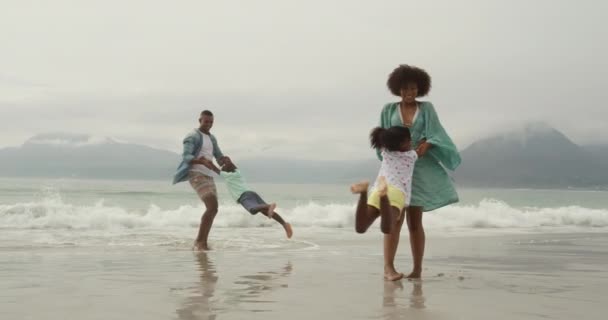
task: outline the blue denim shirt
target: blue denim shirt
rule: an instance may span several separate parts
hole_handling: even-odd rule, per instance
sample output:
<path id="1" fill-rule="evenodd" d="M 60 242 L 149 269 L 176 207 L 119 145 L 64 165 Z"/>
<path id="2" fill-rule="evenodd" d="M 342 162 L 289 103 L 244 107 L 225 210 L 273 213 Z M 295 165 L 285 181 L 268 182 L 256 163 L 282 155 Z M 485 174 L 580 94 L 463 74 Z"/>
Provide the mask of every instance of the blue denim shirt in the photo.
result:
<path id="1" fill-rule="evenodd" d="M 198 128 L 195 129 L 186 136 L 183 141 L 183 145 L 182 160 L 178 167 L 173 180 L 173 184 L 179 183 L 187 180 L 189 171 L 191 166 L 190 162 L 197 157 L 202 147 L 203 141 L 202 134 Z M 209 133 L 209 135 L 213 145 L 213 155 L 218 160 L 223 157 L 223 155 L 217 143 L 216 137 Z"/>

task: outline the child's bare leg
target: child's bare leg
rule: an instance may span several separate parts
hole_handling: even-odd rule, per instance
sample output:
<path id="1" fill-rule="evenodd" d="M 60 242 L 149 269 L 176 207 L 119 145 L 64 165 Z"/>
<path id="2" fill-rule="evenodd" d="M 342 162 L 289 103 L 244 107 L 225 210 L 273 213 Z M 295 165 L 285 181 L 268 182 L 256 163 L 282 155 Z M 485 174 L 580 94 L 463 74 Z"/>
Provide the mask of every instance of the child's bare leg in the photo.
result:
<path id="1" fill-rule="evenodd" d="M 391 232 L 384 235 L 384 264 L 385 278 L 386 280 L 395 281 L 401 279 L 404 275 L 401 273 L 397 272 L 394 265 L 394 261 L 399 241 L 400 234 L 401 228 L 405 217 L 401 217 L 398 219 L 400 213 L 399 209 L 395 207 L 391 207 L 391 213 L 393 216 L 393 224 L 391 227 Z"/>
<path id="2" fill-rule="evenodd" d="M 290 239 L 293 235 L 293 230 L 291 224 L 287 223 L 283 224 L 284 229 L 286 233 L 287 238 Z"/>
<path id="3" fill-rule="evenodd" d="M 369 183 L 365 181 L 350 186 L 353 193 L 359 193 L 360 195 L 356 211 L 355 229 L 357 233 L 363 233 L 367 231 L 367 230 L 376 219 L 379 215 L 379 210 L 367 204 L 368 198 L 367 194 L 367 190 Z"/>
<path id="4" fill-rule="evenodd" d="M 351 185 L 350 189 L 353 194 L 361 194 L 359 193 L 367 192 L 369 186 L 369 182 L 367 181 L 361 181 L 361 182 Z"/>
<path id="5" fill-rule="evenodd" d="M 271 218 L 278 222 L 284 229 L 286 233 L 288 239 L 292 237 L 293 234 L 293 230 L 291 225 L 283 220 L 283 219 L 279 214 L 274 211 L 273 211 L 269 218 Z M 264 210 L 260 212 L 265 215 L 268 216 L 268 212 Z"/>
<path id="6" fill-rule="evenodd" d="M 274 215 L 274 210 L 277 208 L 277 204 L 273 202 L 273 203 L 265 205 L 260 207 L 261 210 L 264 215 L 268 217 L 268 219 L 272 218 L 272 215 Z"/>
<path id="7" fill-rule="evenodd" d="M 381 220 L 380 224 L 381 230 L 384 234 L 390 233 L 393 227 L 395 221 L 397 217 L 392 210 L 396 208 L 390 206 L 390 202 L 386 194 L 380 197 L 380 211 L 379 209 Z"/>
<path id="8" fill-rule="evenodd" d="M 380 227 L 381 225 L 381 231 L 385 234 L 390 233 L 394 220 L 389 200 L 387 195 L 388 191 L 388 186 L 385 177 L 378 177 L 378 182 L 377 184 L 380 203 L 380 210 L 381 222 Z"/>
<path id="9" fill-rule="evenodd" d="M 275 204 L 277 203 L 273 203 L 269 204 L 265 204 L 257 206 L 254 210 L 256 210 L 253 212 L 262 212 L 266 217 L 271 218 L 272 218 L 273 215 L 277 205 Z"/>
<path id="10" fill-rule="evenodd" d="M 379 210 L 367 204 L 367 192 L 363 192 L 359 198 L 359 202 L 357 205 L 357 210 L 355 214 L 355 230 L 358 233 L 365 233 L 378 217 L 380 214 Z"/>
<path id="11" fill-rule="evenodd" d="M 365 233 L 371 225 L 376 220 L 379 215 L 379 210 L 374 207 L 367 204 L 367 192 L 360 193 L 360 196 L 356 210 L 355 225 L 355 229 L 357 233 Z"/>
<path id="12" fill-rule="evenodd" d="M 265 210 L 268 218 L 272 218 L 274 214 L 274 210 L 276 209 L 276 203 L 270 203 Z"/>
<path id="13" fill-rule="evenodd" d="M 380 215 L 380 211 L 376 208 L 367 204 L 367 197 L 365 194 L 365 200 L 362 200 L 364 194 L 362 194 L 357 208 L 355 225 L 355 229 L 357 233 L 365 233 L 368 229 L 373 223 Z"/>
<path id="14" fill-rule="evenodd" d="M 275 212 L 273 212 L 272 217 L 273 219 L 282 225 L 286 233 L 287 238 L 290 239 L 293 235 L 293 230 L 291 224 L 285 222 L 279 214 Z"/>

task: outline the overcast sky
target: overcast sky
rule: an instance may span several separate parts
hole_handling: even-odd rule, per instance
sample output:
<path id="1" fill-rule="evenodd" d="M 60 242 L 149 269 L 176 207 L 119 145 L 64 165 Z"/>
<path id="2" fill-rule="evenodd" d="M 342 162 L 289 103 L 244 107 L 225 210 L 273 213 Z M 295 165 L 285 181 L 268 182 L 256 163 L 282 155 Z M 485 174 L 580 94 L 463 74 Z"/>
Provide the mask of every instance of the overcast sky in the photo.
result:
<path id="1" fill-rule="evenodd" d="M 16 146 L 35 133 L 54 132 L 88 133 L 179 151 L 182 137 L 197 124 L 198 113 L 206 107 L 216 113 L 214 132 L 224 152 L 234 157 L 273 156 L 334 159 L 361 158 L 372 155 L 367 144 L 367 134 L 378 121 L 383 103 L 396 100 L 385 87 L 386 77 L 397 64 L 406 63 L 424 67 L 433 77 L 433 88 L 428 99 L 433 102 L 446 129 L 462 149 L 477 138 L 531 121 L 546 121 L 580 144 L 608 142 L 608 41 L 607 1 L 596 0 L 428 1 L 332 1 L 326 0 L 224 1 L 14 1 L 0 0 L 0 147 Z"/>

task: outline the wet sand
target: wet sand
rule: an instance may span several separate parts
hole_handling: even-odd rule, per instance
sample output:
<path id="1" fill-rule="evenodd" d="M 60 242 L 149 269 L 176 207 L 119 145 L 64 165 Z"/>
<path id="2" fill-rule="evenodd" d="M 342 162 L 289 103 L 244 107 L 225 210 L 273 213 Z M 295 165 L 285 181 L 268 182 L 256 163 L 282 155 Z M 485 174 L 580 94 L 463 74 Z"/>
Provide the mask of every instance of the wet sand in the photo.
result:
<path id="1" fill-rule="evenodd" d="M 22 246 L 4 247 L 0 252 L 0 319 L 266 319 L 536 319 L 604 319 L 608 293 L 608 233 L 566 234 L 521 234 L 482 236 L 431 236 L 428 240 L 423 280 L 388 282 L 382 279 L 381 236 L 376 232 L 360 236 L 349 230 L 299 228 L 293 241 L 284 240 L 276 229 L 256 229 L 226 229 L 213 231 L 214 250 L 208 253 L 192 253 L 188 238 L 176 239 L 156 245 L 112 246 Z M 401 272 L 408 272 L 411 267 L 407 238 L 403 236 L 396 263 Z"/>

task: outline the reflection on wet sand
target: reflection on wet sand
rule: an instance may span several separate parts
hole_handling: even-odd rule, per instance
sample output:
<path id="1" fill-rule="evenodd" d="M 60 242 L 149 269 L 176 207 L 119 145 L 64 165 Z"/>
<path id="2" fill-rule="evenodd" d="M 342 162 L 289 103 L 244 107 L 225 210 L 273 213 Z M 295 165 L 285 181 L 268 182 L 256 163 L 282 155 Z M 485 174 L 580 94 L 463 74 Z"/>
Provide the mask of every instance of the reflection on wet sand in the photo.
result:
<path id="1" fill-rule="evenodd" d="M 399 319 L 404 316 L 405 307 L 399 304 L 400 298 L 403 296 L 399 294 L 403 290 L 403 286 L 402 281 L 384 281 L 383 302 L 382 307 L 383 315 L 384 319 L 391 320 Z"/>
<path id="2" fill-rule="evenodd" d="M 407 281 L 406 284 L 412 286 L 412 290 L 409 297 L 403 294 L 404 284 L 400 281 L 384 281 L 383 302 L 382 304 L 383 308 L 383 318 L 387 320 L 412 319 L 411 309 L 422 309 L 426 308 L 425 303 L 426 300 L 423 294 L 422 285 L 422 281 Z M 409 301 L 409 305 L 406 305 L 407 298 Z"/>
<path id="3" fill-rule="evenodd" d="M 244 307 L 246 311 L 258 312 L 271 311 L 274 301 L 263 297 L 273 291 L 282 288 L 287 288 L 288 284 L 283 280 L 290 275 L 293 269 L 292 264 L 289 261 L 280 271 L 268 271 L 258 272 L 254 274 L 241 276 L 233 283 L 243 287 L 234 289 L 227 293 L 227 302 L 234 308 L 239 308 Z M 250 308 L 246 306 L 250 304 Z"/>
<path id="4" fill-rule="evenodd" d="M 214 263 L 206 252 L 200 252 L 195 254 L 200 274 L 199 283 L 194 287 L 195 292 L 185 300 L 181 307 L 176 311 L 179 319 L 187 320 L 202 319 L 211 320 L 216 319 L 218 314 L 225 310 L 235 311 L 239 310 L 254 312 L 271 311 L 273 301 L 263 297 L 270 292 L 280 288 L 287 288 L 288 284 L 283 280 L 290 275 L 293 269 L 290 261 L 278 271 L 263 271 L 248 275 L 239 276 L 235 282 L 236 288 L 226 288 L 221 291 L 221 298 L 216 292 L 218 277 Z M 263 304 L 267 304 L 265 309 Z"/>
<path id="5" fill-rule="evenodd" d="M 196 286 L 196 292 L 184 302 L 183 307 L 177 310 L 178 318 L 186 320 L 202 319 L 211 320 L 216 319 L 218 310 L 214 308 L 212 299 L 213 299 L 218 278 L 214 264 L 206 252 L 196 252 L 196 261 L 198 264 L 198 270 L 200 273 L 200 282 L 198 286 Z"/>
<path id="6" fill-rule="evenodd" d="M 412 291 L 410 295 L 410 307 L 416 309 L 422 309 L 426 308 L 425 303 L 426 300 L 423 294 L 422 287 L 422 281 L 418 280 L 414 281 L 412 281 L 413 286 Z"/>

